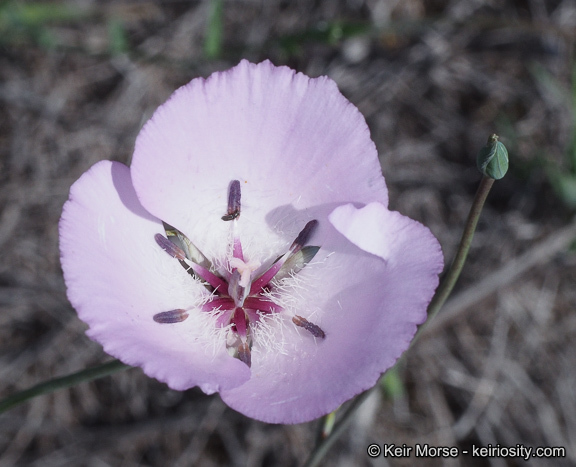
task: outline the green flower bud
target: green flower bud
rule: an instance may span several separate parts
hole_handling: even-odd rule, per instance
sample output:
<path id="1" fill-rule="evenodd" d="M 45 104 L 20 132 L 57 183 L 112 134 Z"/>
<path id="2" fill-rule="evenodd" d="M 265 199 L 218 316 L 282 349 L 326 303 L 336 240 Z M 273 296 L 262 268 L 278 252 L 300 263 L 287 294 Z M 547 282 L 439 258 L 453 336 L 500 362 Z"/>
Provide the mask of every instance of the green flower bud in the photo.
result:
<path id="1" fill-rule="evenodd" d="M 495 133 L 489 137 L 487 144 L 484 147 L 480 149 L 477 159 L 477 165 L 480 171 L 486 176 L 496 180 L 503 178 L 508 170 L 509 165 L 509 161 L 507 149 L 502 143 L 498 141 L 498 137 Z"/>

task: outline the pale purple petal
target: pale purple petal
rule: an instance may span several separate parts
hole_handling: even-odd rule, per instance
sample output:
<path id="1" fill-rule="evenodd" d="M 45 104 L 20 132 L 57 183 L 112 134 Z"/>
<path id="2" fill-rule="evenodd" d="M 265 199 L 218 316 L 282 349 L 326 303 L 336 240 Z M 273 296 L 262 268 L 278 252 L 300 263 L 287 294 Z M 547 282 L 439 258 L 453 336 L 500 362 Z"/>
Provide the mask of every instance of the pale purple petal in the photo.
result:
<path id="1" fill-rule="evenodd" d="M 158 324 L 153 319 L 154 314 L 179 308 L 189 308 L 195 297 L 200 298 L 206 292 L 203 286 L 193 281 L 179 263 L 164 252 L 155 242 L 153 235 L 164 232 L 162 223 L 142 208 L 133 190 L 129 169 L 120 163 L 104 161 L 95 165 L 73 185 L 60 222 L 60 238 L 61 258 L 69 299 L 83 321 L 89 325 L 88 335 L 103 345 L 106 352 L 131 365 L 142 367 L 145 373 L 169 384 L 173 388 L 182 390 L 199 384 L 207 393 L 239 385 L 249 377 L 249 371 L 242 363 L 229 357 L 222 342 L 215 340 L 208 343 L 201 331 L 217 334 L 213 324 L 206 315 L 199 312 L 191 313 L 185 322 L 174 324 Z"/>
<path id="2" fill-rule="evenodd" d="M 286 67 L 275 67 L 269 61 L 255 65 L 243 60 L 238 66 L 228 71 L 215 73 L 207 79 L 195 79 L 175 92 L 171 98 L 157 110 L 137 138 L 131 169 L 138 196 L 147 210 L 183 231 L 201 250 L 221 255 L 228 234 L 227 225 L 219 219 L 226 213 L 228 184 L 233 180 L 240 180 L 242 192 L 242 233 L 253 240 L 247 247 L 249 255 L 255 253 L 250 249 L 262 239 L 277 237 L 279 242 L 291 242 L 301 226 L 299 220 L 308 218 L 292 215 L 288 209 L 299 211 L 325 203 L 362 202 L 378 201 L 387 205 L 387 192 L 375 148 L 363 116 L 342 95 L 333 81 L 325 77 L 311 79 Z M 271 217 L 269 213 L 282 207 L 286 209 Z"/>
<path id="3" fill-rule="evenodd" d="M 335 229 L 325 228 L 321 252 L 325 252 L 317 265 L 308 266 L 300 273 L 306 285 L 298 288 L 302 316 L 313 319 L 327 335 L 324 340 L 312 339 L 303 330 L 286 325 L 282 332 L 286 344 L 285 353 L 265 351 L 261 360 L 254 353 L 251 379 L 242 386 L 221 392 L 223 400 L 238 411 L 257 419 L 274 423 L 298 423 L 312 419 L 334 410 L 343 402 L 374 385 L 381 374 L 390 367 L 408 346 L 416 331 L 417 325 L 425 321 L 427 306 L 438 283 L 438 274 L 442 271 L 443 261 L 438 242 L 426 227 L 396 212 L 389 211 L 378 202 L 360 209 L 348 204 L 335 209 L 329 218 Z M 365 252 L 364 248 L 385 253 L 384 258 Z M 283 339 L 278 331 L 277 340 Z"/>
<path id="4" fill-rule="evenodd" d="M 244 61 L 231 70 L 195 80 L 178 90 L 153 116 L 138 137 L 130 170 L 120 164 L 98 164 L 75 184 L 61 220 L 62 262 L 71 302 L 90 327 L 89 334 L 111 354 L 180 390 L 197 385 L 207 392 L 220 391 L 225 402 L 242 413 L 266 422 L 289 423 L 305 422 L 334 410 L 343 402 L 373 385 L 409 345 L 418 324 L 423 322 L 442 267 L 442 255 L 437 241 L 424 226 L 387 209 L 388 196 L 375 148 L 363 117 L 339 92 L 334 82 L 325 77 L 313 79 L 267 62 L 256 65 Z M 201 252 L 200 256 L 227 286 L 216 289 L 212 302 L 205 287 L 185 272 L 177 260 L 163 251 L 153 237 L 164 232 L 160 219 L 179 229 Z M 282 256 L 277 268 L 305 243 L 313 253 L 296 272 L 285 268 L 281 278 L 273 278 L 275 269 L 257 286 L 256 278 Z M 307 225 L 314 225 L 309 239 L 299 235 Z M 302 244 L 295 250 L 290 249 L 297 236 Z"/>

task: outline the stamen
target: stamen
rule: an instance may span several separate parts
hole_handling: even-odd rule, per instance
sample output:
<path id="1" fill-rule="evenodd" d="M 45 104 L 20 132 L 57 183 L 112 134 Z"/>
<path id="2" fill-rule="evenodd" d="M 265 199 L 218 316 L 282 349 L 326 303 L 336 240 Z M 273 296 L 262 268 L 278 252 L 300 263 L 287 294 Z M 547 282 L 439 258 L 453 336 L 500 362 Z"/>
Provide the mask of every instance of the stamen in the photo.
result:
<path id="1" fill-rule="evenodd" d="M 165 251 L 171 256 L 179 260 L 185 260 L 186 256 L 185 252 L 180 248 L 161 234 L 155 234 L 154 237 L 157 244 Z"/>
<path id="2" fill-rule="evenodd" d="M 251 353 L 249 345 L 247 342 L 242 342 L 238 347 L 238 358 L 250 368 L 251 366 Z"/>
<path id="3" fill-rule="evenodd" d="M 179 260 L 184 265 L 187 270 L 190 269 L 194 272 L 197 277 L 206 282 L 216 290 L 218 290 L 223 293 L 227 293 L 228 286 L 227 282 L 222 278 L 217 276 L 202 266 L 188 259 L 185 254 L 184 251 L 168 239 L 160 234 L 155 234 L 154 238 L 159 246 L 171 256 Z"/>
<path id="4" fill-rule="evenodd" d="M 206 282 L 216 290 L 222 293 L 227 293 L 228 285 L 226 281 L 220 277 L 214 274 L 207 269 L 189 260 L 185 259 L 184 262 L 186 264 L 193 270 L 196 275 Z"/>
<path id="5" fill-rule="evenodd" d="M 318 225 L 318 221 L 314 219 L 309 221 L 298 235 L 289 249 L 294 253 L 298 251 L 305 245 L 316 229 Z"/>
<path id="6" fill-rule="evenodd" d="M 315 337 L 324 339 L 326 336 L 323 330 L 318 326 L 310 322 L 301 316 L 295 315 L 292 319 L 294 324 L 305 329 L 309 332 Z"/>
<path id="7" fill-rule="evenodd" d="M 183 321 L 187 319 L 189 315 L 186 310 L 182 309 L 176 309 L 172 310 L 163 312 L 153 315 L 153 320 L 158 323 L 165 324 L 169 324 L 178 323 Z"/>
<path id="8" fill-rule="evenodd" d="M 228 205 L 227 214 L 220 218 L 225 221 L 230 221 L 236 219 L 240 216 L 241 208 L 241 193 L 240 182 L 237 180 L 233 180 L 230 184 L 228 194 Z"/>
<path id="9" fill-rule="evenodd" d="M 269 283 L 276 275 L 287 261 L 296 255 L 299 254 L 305 244 L 313 234 L 317 227 L 318 221 L 314 219 L 308 222 L 291 245 L 289 251 L 275 261 L 270 268 L 254 281 L 252 283 L 250 290 L 251 295 L 266 287 Z M 297 269 L 296 273 L 303 268 L 313 257 L 321 247 L 316 247 L 310 246 L 304 255 L 294 258 L 294 265 L 290 265 L 290 269 L 286 272 L 289 274 L 292 269 Z M 296 267 L 296 265 L 302 266 L 298 269 Z M 286 277 L 285 273 L 282 277 Z"/>
<path id="10" fill-rule="evenodd" d="M 192 261 L 205 267 L 210 267 L 211 262 L 208 259 L 184 234 L 177 229 L 167 223 L 163 222 L 166 235 L 170 241 L 183 250 L 187 258 Z"/>
<path id="11" fill-rule="evenodd" d="M 275 280 L 278 281 L 296 274 L 302 270 L 314 257 L 320 249 L 320 246 L 305 246 L 299 251 L 293 254 L 288 258 L 274 277 Z"/>

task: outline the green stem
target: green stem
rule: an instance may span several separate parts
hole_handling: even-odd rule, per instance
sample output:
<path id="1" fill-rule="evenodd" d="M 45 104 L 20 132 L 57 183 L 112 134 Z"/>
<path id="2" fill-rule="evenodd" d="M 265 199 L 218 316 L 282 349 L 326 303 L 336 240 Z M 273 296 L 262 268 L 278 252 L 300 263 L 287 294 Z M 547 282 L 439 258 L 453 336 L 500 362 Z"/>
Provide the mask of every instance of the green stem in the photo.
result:
<path id="1" fill-rule="evenodd" d="M 481 212 L 489 192 L 495 180 L 484 175 L 481 181 L 469 213 L 457 252 L 448 272 L 436 292 L 428 307 L 428 318 L 425 325 L 420 327 L 410 345 L 411 347 L 425 327 L 438 312 L 446 301 L 459 277 L 467 257 Z M 356 410 L 368 397 L 375 387 L 362 393 L 356 397 L 335 425 L 331 433 L 318 443 L 307 461 L 304 467 L 313 467 L 318 465 L 333 444 L 344 431 Z"/>
<path id="2" fill-rule="evenodd" d="M 216 59 L 220 57 L 222 52 L 223 32 L 223 0 L 211 0 L 209 7 L 209 14 L 207 22 L 207 26 L 204 45 L 204 55 L 209 59 Z"/>
<path id="3" fill-rule="evenodd" d="M 495 180 L 487 176 L 483 176 L 477 191 L 467 219 L 457 253 L 452 263 L 448 272 L 436 292 L 428 307 L 428 317 L 426 323 L 430 322 L 438 313 L 451 293 L 460 275 L 466 260 L 483 206 Z M 423 325 L 419 329 L 412 343 L 413 344 L 427 325 Z"/>
<path id="4" fill-rule="evenodd" d="M 40 395 L 48 394 L 60 389 L 71 387 L 83 382 L 88 382 L 117 372 L 131 367 L 117 360 L 113 360 L 99 366 L 83 370 L 63 377 L 57 378 L 44 382 L 25 390 L 0 400 L 0 414 L 28 400 Z"/>

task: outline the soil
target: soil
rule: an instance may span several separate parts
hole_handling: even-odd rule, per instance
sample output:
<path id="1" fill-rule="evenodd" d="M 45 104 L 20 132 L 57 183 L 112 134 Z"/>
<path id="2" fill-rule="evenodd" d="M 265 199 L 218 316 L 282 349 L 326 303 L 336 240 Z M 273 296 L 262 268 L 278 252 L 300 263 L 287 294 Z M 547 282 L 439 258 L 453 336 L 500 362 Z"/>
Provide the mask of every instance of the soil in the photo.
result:
<path id="1" fill-rule="evenodd" d="M 355 414 L 352 423 L 327 454 L 325 465 L 442 465 L 503 466 L 525 465 L 519 457 L 459 457 L 370 459 L 366 451 L 369 443 L 444 446 L 472 452 L 473 446 L 564 446 L 565 457 L 531 459 L 529 465 L 574 465 L 576 461 L 576 286 L 576 255 L 569 249 L 576 230 L 572 217 L 576 196 L 558 182 L 576 183 L 575 66 L 576 4 L 570 0 L 538 1 L 447 0 L 223 1 L 219 17 L 216 1 L 104 2 L 80 1 L 0 2 L 0 398 L 49 379 L 110 361 L 100 345 L 85 337 L 86 327 L 68 302 L 59 261 L 58 221 L 71 184 L 98 160 L 109 159 L 129 164 L 136 134 L 152 113 L 176 88 L 196 77 L 235 66 L 242 58 L 284 64 L 313 77 L 327 74 L 366 118 L 379 153 L 390 194 L 390 207 L 427 225 L 441 242 L 447 264 L 453 258 L 479 179 L 475 157 L 491 133 L 497 133 L 510 152 L 510 172 L 491 191 L 463 273 L 451 299 L 398 366 L 396 384 L 382 385 Z M 319 422 L 290 426 L 264 424 L 244 417 L 225 406 L 217 395 L 207 396 L 196 388 L 179 393 L 135 369 L 34 399 L 0 416 L 0 466 L 301 466 L 313 448 Z"/>

